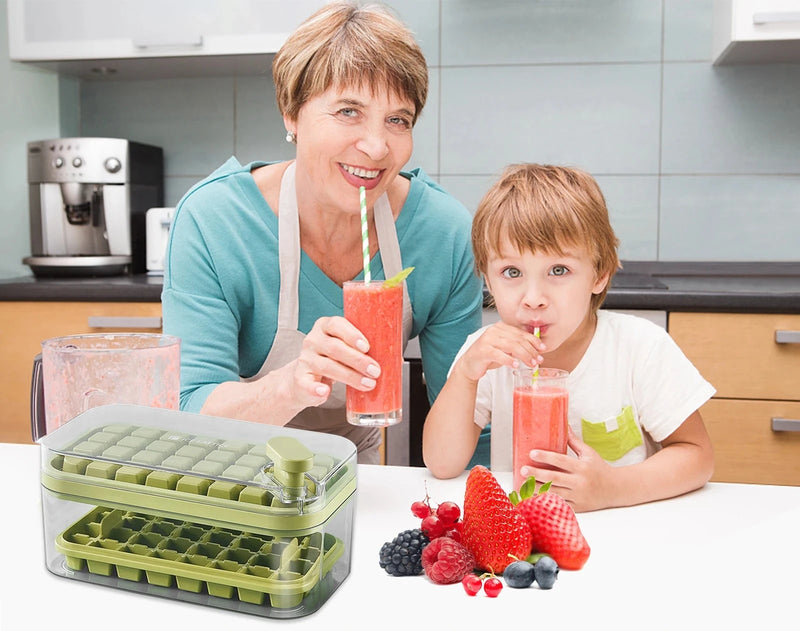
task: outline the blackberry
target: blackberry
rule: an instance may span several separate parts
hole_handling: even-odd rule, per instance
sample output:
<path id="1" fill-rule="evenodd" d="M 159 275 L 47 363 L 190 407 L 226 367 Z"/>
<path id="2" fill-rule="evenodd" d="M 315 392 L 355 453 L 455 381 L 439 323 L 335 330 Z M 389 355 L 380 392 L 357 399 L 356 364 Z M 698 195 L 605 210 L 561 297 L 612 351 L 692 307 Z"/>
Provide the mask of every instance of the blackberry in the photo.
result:
<path id="1" fill-rule="evenodd" d="M 392 541 L 385 542 L 380 549 L 379 564 L 389 574 L 393 576 L 408 576 L 421 574 L 423 570 L 421 561 L 422 551 L 429 542 L 429 538 L 419 529 L 401 531 Z"/>

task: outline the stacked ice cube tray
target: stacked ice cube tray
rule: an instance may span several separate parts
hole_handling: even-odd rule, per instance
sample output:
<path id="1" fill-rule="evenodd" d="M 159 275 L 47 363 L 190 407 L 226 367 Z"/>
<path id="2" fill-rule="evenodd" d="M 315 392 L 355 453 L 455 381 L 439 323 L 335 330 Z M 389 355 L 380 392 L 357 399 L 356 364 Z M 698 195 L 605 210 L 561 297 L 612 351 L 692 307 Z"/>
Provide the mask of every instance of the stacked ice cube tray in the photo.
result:
<path id="1" fill-rule="evenodd" d="M 73 570 L 137 581 L 194 592 L 206 589 L 210 595 L 280 608 L 297 606 L 342 555 L 345 544 L 320 526 L 355 489 L 355 473 L 350 466 L 337 467 L 334 457 L 317 453 L 300 476 L 300 487 L 286 488 L 262 444 L 217 439 L 147 426 L 109 424 L 87 433 L 61 453 L 54 453 L 44 474 L 46 487 L 64 497 L 98 505 L 59 535 L 55 546 Z"/>
<path id="2" fill-rule="evenodd" d="M 261 487 L 243 485 L 242 481 L 265 482 L 265 468 L 269 463 L 263 446 L 232 440 L 218 441 L 214 438 L 198 436 L 155 428 L 120 425 L 108 425 L 84 437 L 69 450 L 73 455 L 64 456 L 63 461 L 53 461 L 53 466 L 64 472 L 210 496 L 253 503 L 280 506 L 280 501 Z M 310 494 L 315 492 L 315 482 L 324 478 L 336 462 L 330 456 L 314 454 L 313 466 L 307 473 L 306 483 Z M 236 482 L 232 483 L 213 478 L 226 478 Z"/>
<path id="3" fill-rule="evenodd" d="M 276 608 L 296 607 L 317 584 L 320 574 L 324 576 L 343 552 L 343 544 L 335 536 L 318 532 L 302 537 L 274 537 L 98 506 L 61 534 L 56 543 L 57 549 L 64 554 L 68 567 L 79 572 L 86 568 L 93 574 L 111 576 L 115 573 L 121 579 L 147 582 L 152 585 L 177 588 L 189 592 L 200 593 L 205 588 L 209 595 L 258 605 L 267 604 Z"/>

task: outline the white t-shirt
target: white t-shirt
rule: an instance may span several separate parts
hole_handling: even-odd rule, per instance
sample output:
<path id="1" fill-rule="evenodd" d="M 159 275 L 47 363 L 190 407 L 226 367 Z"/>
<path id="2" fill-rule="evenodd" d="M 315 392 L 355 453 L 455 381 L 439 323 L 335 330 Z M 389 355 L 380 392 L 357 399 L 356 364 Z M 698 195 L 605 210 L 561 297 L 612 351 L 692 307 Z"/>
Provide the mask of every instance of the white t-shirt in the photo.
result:
<path id="1" fill-rule="evenodd" d="M 704 379 L 665 330 L 644 318 L 599 309 L 596 332 L 582 359 L 568 377 L 569 403 L 569 422 L 572 430 L 612 465 L 621 466 L 641 462 L 661 447 L 659 443 L 673 432 L 715 393 L 714 387 Z M 511 367 L 502 367 L 488 372 L 478 383 L 474 422 L 482 428 L 491 422 L 491 468 L 496 471 L 512 471 L 512 427 L 513 377 Z M 468 337 L 457 355 L 456 360 L 489 328 L 484 327 Z"/>

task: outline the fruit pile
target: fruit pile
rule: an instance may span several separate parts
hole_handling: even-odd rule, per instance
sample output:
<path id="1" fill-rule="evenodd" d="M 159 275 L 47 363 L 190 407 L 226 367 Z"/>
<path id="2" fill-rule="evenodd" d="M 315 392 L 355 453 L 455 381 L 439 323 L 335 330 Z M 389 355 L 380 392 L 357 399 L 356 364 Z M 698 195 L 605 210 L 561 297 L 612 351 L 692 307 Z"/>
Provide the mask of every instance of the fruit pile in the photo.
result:
<path id="1" fill-rule="evenodd" d="M 394 539 L 383 544 L 380 551 L 380 565 L 388 573 L 396 576 L 425 574 L 433 583 L 446 584 L 461 582 L 468 595 L 475 596 L 482 588 L 487 596 L 496 598 L 503 586 L 497 575 L 501 575 L 510 588 L 526 588 L 537 582 L 540 589 L 552 589 L 560 569 L 580 570 L 590 555 L 590 547 L 583 536 L 573 510 L 565 500 L 549 490 L 549 482 L 536 491 L 536 481 L 531 477 L 518 492 L 507 495 L 491 472 L 483 466 L 476 466 L 468 474 L 463 504 L 463 518 L 458 504 L 448 500 L 433 508 L 429 497 L 411 504 L 411 513 L 421 520 L 419 528 L 401 532 Z"/>

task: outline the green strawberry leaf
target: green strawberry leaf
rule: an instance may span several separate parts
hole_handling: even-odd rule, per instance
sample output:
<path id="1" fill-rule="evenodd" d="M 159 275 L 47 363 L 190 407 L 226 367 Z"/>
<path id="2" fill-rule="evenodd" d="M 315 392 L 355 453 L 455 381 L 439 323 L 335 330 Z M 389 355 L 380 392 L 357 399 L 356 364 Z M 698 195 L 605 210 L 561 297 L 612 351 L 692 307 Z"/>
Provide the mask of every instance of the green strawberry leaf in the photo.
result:
<path id="1" fill-rule="evenodd" d="M 552 484 L 552 481 L 548 481 L 548 482 L 542 485 L 539 491 L 539 495 L 547 492 L 550 488 Z"/>
<path id="2" fill-rule="evenodd" d="M 536 485 L 536 481 L 534 476 L 529 476 L 521 486 L 520 491 L 520 495 L 523 500 L 535 495 Z"/>
<path id="3" fill-rule="evenodd" d="M 537 561 L 544 557 L 550 557 L 551 555 L 544 553 L 534 553 L 529 555 L 525 560 L 531 564 L 535 565 Z"/>
<path id="4" fill-rule="evenodd" d="M 402 283 L 411 273 L 415 268 L 413 267 L 408 267 L 403 270 L 391 278 L 384 281 L 382 286 L 385 288 L 391 288 L 396 286 Z"/>
<path id="5" fill-rule="evenodd" d="M 511 503 L 515 506 L 519 504 L 521 500 L 521 499 L 516 489 L 509 494 L 509 499 Z"/>

